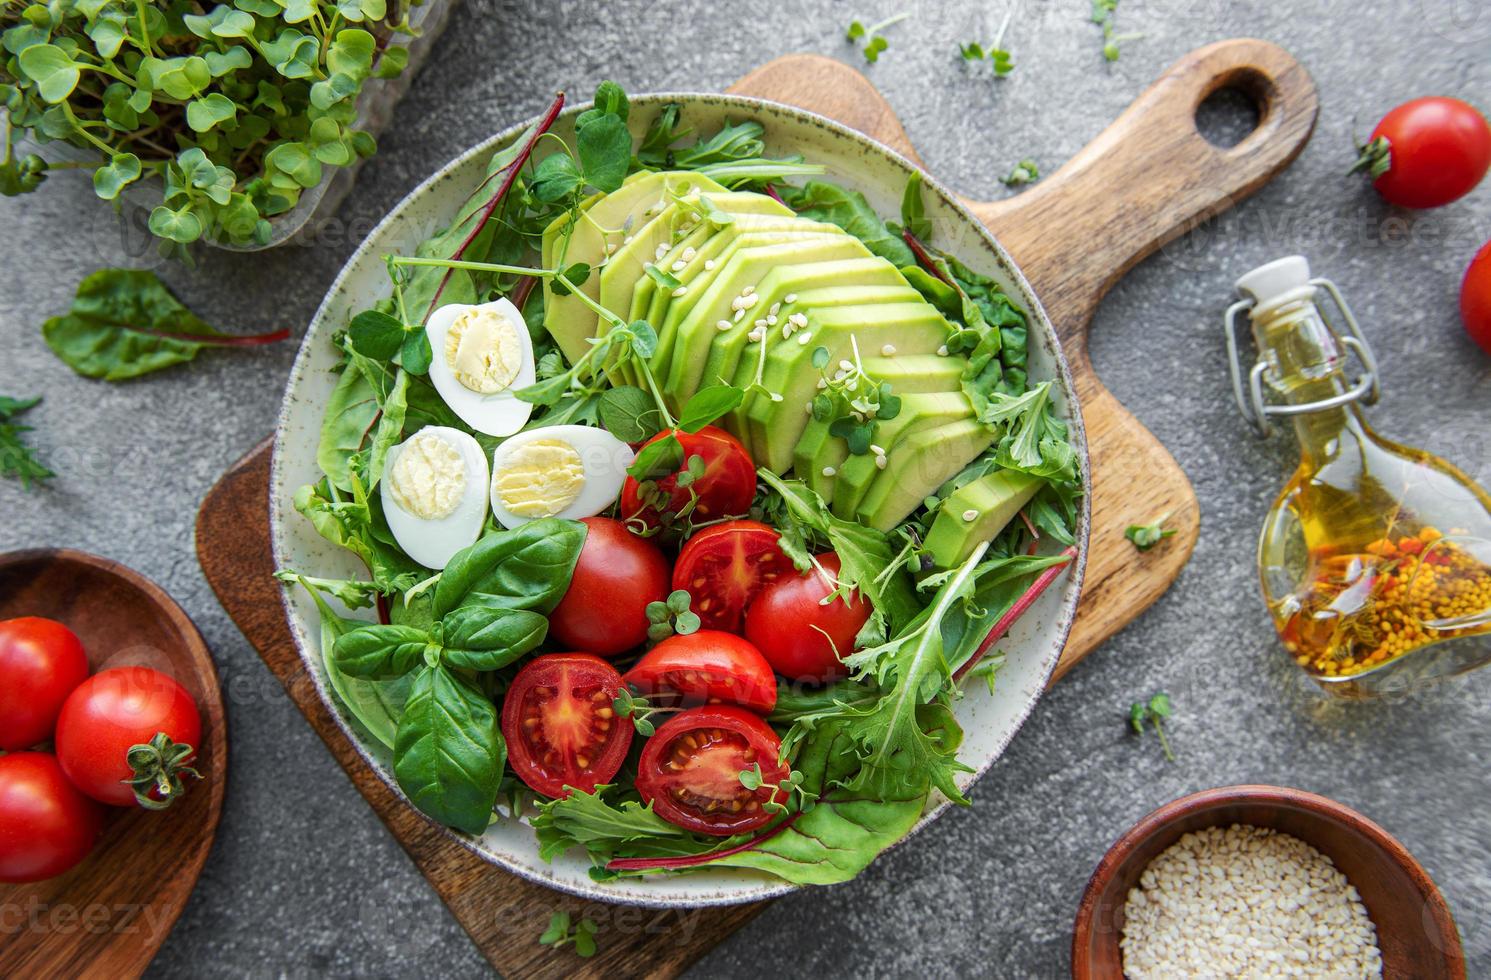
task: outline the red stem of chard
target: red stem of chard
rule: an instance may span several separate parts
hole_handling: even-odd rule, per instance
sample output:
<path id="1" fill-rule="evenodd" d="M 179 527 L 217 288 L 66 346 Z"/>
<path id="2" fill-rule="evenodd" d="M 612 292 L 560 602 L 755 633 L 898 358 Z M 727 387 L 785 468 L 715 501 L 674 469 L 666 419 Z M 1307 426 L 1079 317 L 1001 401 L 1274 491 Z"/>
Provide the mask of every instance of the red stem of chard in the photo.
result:
<path id="1" fill-rule="evenodd" d="M 521 313 L 534 288 L 538 281 L 538 277 L 530 276 L 524 276 L 519 282 L 510 301 Z"/>
<path id="2" fill-rule="evenodd" d="M 1058 577 L 1068 568 L 1077 551 L 1076 546 L 1070 546 L 1061 553 L 1068 561 L 1045 569 L 1026 591 L 994 625 L 973 656 L 953 674 L 953 681 L 958 681 L 983 658 L 991 646 L 1005 635 L 1014 624 L 1052 583 Z"/>
<path id="3" fill-rule="evenodd" d="M 720 858 L 750 850 L 780 834 L 793 824 L 802 815 L 800 811 L 791 815 L 763 833 L 742 844 L 725 850 L 674 858 L 624 858 L 611 860 L 605 867 L 609 870 L 623 871 L 632 870 L 669 870 L 698 866 Z"/>
<path id="4" fill-rule="evenodd" d="M 147 328 L 119 322 L 107 321 L 110 325 L 133 333 L 210 347 L 251 347 L 265 345 L 285 340 L 290 336 L 290 330 L 286 328 L 263 334 L 253 335 L 218 336 L 193 334 Z"/>
<path id="5" fill-rule="evenodd" d="M 925 245 L 909 230 L 903 228 L 902 235 L 903 239 L 916 257 L 920 265 L 939 280 L 947 284 L 952 285 L 937 265 Z"/>
<path id="6" fill-rule="evenodd" d="M 479 219 L 475 224 L 466 238 L 450 257 L 454 260 L 460 260 L 468 248 L 500 205 L 526 163 L 538 141 L 552 126 L 563 107 L 565 100 L 564 92 L 559 92 L 534 131 L 516 158 L 502 172 L 506 175 L 498 190 L 484 208 Z M 447 268 L 424 315 L 426 319 L 437 308 L 440 297 L 454 270 Z"/>
<path id="7" fill-rule="evenodd" d="M 769 196 L 785 207 L 790 207 L 783 199 L 771 184 L 766 184 L 764 192 Z"/>

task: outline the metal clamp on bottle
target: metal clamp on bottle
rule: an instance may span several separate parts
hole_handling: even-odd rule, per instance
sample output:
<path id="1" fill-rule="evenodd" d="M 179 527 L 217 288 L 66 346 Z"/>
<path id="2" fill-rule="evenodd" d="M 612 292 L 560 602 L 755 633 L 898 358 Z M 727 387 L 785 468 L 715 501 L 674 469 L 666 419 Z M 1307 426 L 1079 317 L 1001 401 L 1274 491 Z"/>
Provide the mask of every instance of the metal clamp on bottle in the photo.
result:
<path id="1" fill-rule="evenodd" d="M 1377 360 L 1340 290 L 1328 279 L 1310 276 L 1308 262 L 1303 256 L 1291 256 L 1264 265 L 1238 279 L 1235 289 L 1243 298 L 1228 307 L 1224 320 L 1233 393 L 1239 410 L 1261 438 L 1272 432 L 1269 416 L 1289 416 L 1332 408 L 1358 401 L 1371 405 L 1378 401 L 1380 390 Z M 1256 329 L 1274 315 L 1311 306 L 1322 332 L 1317 339 L 1327 362 L 1335 362 L 1342 347 L 1354 352 L 1364 369 L 1350 388 L 1331 396 L 1306 403 L 1271 404 L 1265 400 L 1263 386 L 1270 378 L 1271 361 L 1261 355 L 1248 372 L 1245 384 L 1237 331 L 1238 316 L 1246 310 Z M 1315 302 L 1317 291 L 1323 289 L 1330 297 L 1349 334 L 1343 335 Z"/>

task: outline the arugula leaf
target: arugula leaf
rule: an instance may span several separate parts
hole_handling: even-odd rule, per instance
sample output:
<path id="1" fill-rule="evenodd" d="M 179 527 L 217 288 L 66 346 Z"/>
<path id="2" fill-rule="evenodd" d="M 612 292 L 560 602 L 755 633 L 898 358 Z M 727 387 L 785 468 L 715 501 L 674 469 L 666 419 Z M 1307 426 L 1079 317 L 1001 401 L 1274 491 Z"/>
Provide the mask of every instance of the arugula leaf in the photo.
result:
<path id="1" fill-rule="evenodd" d="M 185 308 L 153 272 L 145 270 L 105 269 L 86 277 L 79 286 L 68 315 L 48 319 L 42 326 L 43 338 L 56 355 L 81 376 L 119 382 L 193 360 L 205 347 L 246 347 L 274 343 L 290 336 L 287 329 L 259 335 L 227 335 L 208 325 Z"/>
<path id="2" fill-rule="evenodd" d="M 377 517 L 357 475 L 350 473 L 352 500 L 344 500 L 326 479 L 315 485 L 302 486 L 294 496 L 295 509 L 309 519 L 318 533 L 329 541 L 356 554 L 369 569 L 374 584 L 385 595 L 409 589 L 426 575 L 425 570 L 402 552 L 378 525 L 382 520 L 380 512 Z"/>
<path id="3" fill-rule="evenodd" d="M 498 728 L 498 716 L 490 698 L 438 663 L 422 667 L 414 678 L 396 734 L 393 771 L 401 789 L 422 812 L 447 825 L 474 835 L 484 832 L 491 819 L 506 757 L 506 747 Z"/>
<path id="4" fill-rule="evenodd" d="M 824 181 L 809 181 L 801 187 L 783 187 L 778 189 L 783 201 L 803 218 L 835 224 L 861 240 L 871 252 L 888 260 L 899 267 L 916 265 L 916 257 L 899 235 L 893 233 L 861 194 Z"/>
<path id="5" fill-rule="evenodd" d="M 24 488 L 29 490 L 37 481 L 51 478 L 56 475 L 36 459 L 33 449 L 23 442 L 22 434 L 33 431 L 32 427 L 15 423 L 15 419 L 40 403 L 41 398 L 17 399 L 0 395 L 0 475 L 19 480 Z"/>
<path id="6" fill-rule="evenodd" d="M 592 792 L 575 791 L 567 797 L 539 803 L 539 813 L 531 821 L 539 842 L 540 857 L 549 862 L 572 847 L 584 848 L 593 863 L 603 864 L 616 854 L 620 845 L 635 841 L 668 839 L 685 848 L 694 841 L 692 836 L 656 815 L 651 805 L 643 805 L 639 800 L 626 800 L 614 805 L 604 799 L 604 795 L 615 790 L 612 785 L 600 785 Z M 693 853 L 708 849 L 708 845 L 700 847 L 696 843 Z"/>
<path id="7" fill-rule="evenodd" d="M 1019 396 L 1010 396 L 994 392 L 979 418 L 985 423 L 1005 426 L 994 460 L 1001 466 L 1058 481 L 1073 480 L 1076 474 L 1076 452 L 1067 440 L 1065 424 L 1056 418 L 1050 397 L 1051 382 L 1046 381 Z"/>

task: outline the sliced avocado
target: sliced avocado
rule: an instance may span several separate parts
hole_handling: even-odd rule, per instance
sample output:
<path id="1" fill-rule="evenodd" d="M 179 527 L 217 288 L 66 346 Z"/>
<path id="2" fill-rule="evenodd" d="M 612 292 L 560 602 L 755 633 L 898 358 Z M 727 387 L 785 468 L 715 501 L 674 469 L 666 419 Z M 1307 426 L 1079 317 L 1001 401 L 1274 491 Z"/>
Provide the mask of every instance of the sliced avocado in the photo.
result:
<path id="1" fill-rule="evenodd" d="M 769 196 L 755 195 L 757 199 L 751 206 L 760 209 L 754 212 L 734 211 L 735 220 L 723 228 L 704 222 L 693 227 L 681 238 L 676 240 L 660 262 L 680 283 L 687 284 L 700 273 L 714 270 L 713 258 L 736 236 L 750 232 L 769 232 L 800 233 L 808 228 L 819 229 L 818 222 L 804 222 Z M 662 323 L 671 294 L 659 289 L 651 279 L 640 279 L 633 297 L 632 319 L 644 318 L 655 324 Z M 682 260 L 684 267 L 674 271 L 673 266 Z"/>
<path id="2" fill-rule="evenodd" d="M 916 301 L 920 295 L 903 281 L 898 270 L 884 259 L 875 256 L 773 268 L 761 281 L 756 292 L 762 299 L 752 311 L 729 329 L 719 329 L 717 324 L 699 324 L 700 330 L 692 334 L 690 324 L 683 325 L 674 346 L 689 344 L 687 358 L 703 357 L 697 386 L 715 383 L 716 379 L 735 379 L 743 360 L 750 364 L 749 376 L 754 380 L 754 362 L 760 359 L 761 345 L 749 339 L 754 329 L 762 327 L 767 348 L 781 341 L 791 318 L 814 308 Z M 707 340 L 708 350 L 702 353 L 696 345 Z"/>
<path id="3" fill-rule="evenodd" d="M 831 363 L 852 356 L 851 336 L 858 341 L 861 351 L 879 351 L 886 343 L 894 343 L 900 355 L 932 354 L 947 341 L 949 326 L 939 312 L 923 301 L 862 307 L 854 306 L 814 309 L 807 314 L 808 324 L 797 336 L 808 335 L 807 343 L 778 344 L 768 352 L 761 374 L 763 386 L 780 397 L 770 399 L 758 394 L 749 395 L 745 407 L 747 421 L 759 420 L 761 441 L 751 440 L 757 463 L 780 473 L 791 467 L 793 448 L 809 420 L 804 407 L 814 394 L 821 374 L 811 364 L 812 351 L 821 346 L 828 350 Z"/>
<path id="4" fill-rule="evenodd" d="M 993 540 L 1036 493 L 1043 481 L 1038 477 L 1012 470 L 1002 470 L 982 476 L 948 495 L 938 510 L 924 542 L 939 568 L 949 568 L 961 564 L 980 543 Z"/>
<path id="5" fill-rule="evenodd" d="M 593 203 L 572 228 L 567 247 L 563 247 L 562 234 L 570 216 L 566 214 L 555 220 L 544 233 L 545 239 L 553 239 L 546 248 L 550 268 L 560 264 L 567 266 L 580 262 L 590 266 L 592 273 L 579 288 L 591 301 L 598 298 L 601 278 L 594 272 L 606 258 L 606 246 L 610 241 L 620 242 L 627 229 L 640 226 L 667 206 L 670 192 L 685 193 L 692 188 L 713 192 L 725 192 L 719 184 L 699 174 L 684 172 L 657 172 L 643 175 Z M 546 282 L 545 307 L 545 326 L 571 364 L 584 354 L 589 345 L 585 342 L 595 334 L 598 316 L 575 295 L 557 296 Z"/>
<path id="6" fill-rule="evenodd" d="M 856 516 L 860 522 L 887 533 L 902 521 L 931 494 L 993 442 L 993 429 L 973 419 L 966 419 L 910 435 L 894 448 L 887 467 L 874 478 L 856 510 Z"/>
<path id="7" fill-rule="evenodd" d="M 830 225 L 823 233 L 774 244 L 756 245 L 751 235 L 743 235 L 721 252 L 714 272 L 698 277 L 685 295 L 673 299 L 659 333 L 659 352 L 651 364 L 666 396 L 680 404 L 697 388 L 707 350 L 708 336 L 704 337 L 704 346 L 686 345 L 688 353 L 697 352 L 698 363 L 690 365 L 680 355 L 680 327 L 686 320 L 696 333 L 701 325 L 714 332 L 720 320 L 736 322 L 731 304 L 748 288 L 753 291 L 773 266 L 796 266 L 818 261 L 869 257 L 869 251 L 861 241 Z M 739 320 L 745 320 L 753 314 L 745 310 Z"/>
<path id="8" fill-rule="evenodd" d="M 955 386 L 951 391 L 905 395 L 902 399 L 902 409 L 896 416 L 877 425 L 874 440 L 879 448 L 886 450 L 887 468 L 903 441 L 923 431 L 973 417 L 973 406 L 961 389 Z M 833 513 L 845 519 L 851 519 L 873 480 L 881 472 L 874 454 L 849 456 L 846 451 L 838 463 L 826 462 L 838 469 L 831 496 L 824 497 L 831 502 Z M 847 450 L 847 445 L 842 439 L 836 441 Z"/>
<path id="9" fill-rule="evenodd" d="M 892 392 L 900 395 L 936 391 L 949 391 L 958 388 L 965 360 L 958 355 L 942 356 L 934 354 L 898 354 L 892 356 L 862 357 L 862 365 L 869 375 L 892 386 Z M 765 421 L 775 417 L 775 406 L 763 399 L 747 400 L 726 418 L 725 427 L 737 435 L 748 448 L 765 445 Z M 745 388 L 754 383 L 756 367 L 766 362 L 753 354 L 759 349 L 753 345 L 747 349 L 748 356 L 742 359 L 735 374 L 734 385 Z M 809 332 L 794 333 L 793 340 L 808 339 L 800 346 L 815 347 Z M 889 287 L 877 287 L 864 290 L 867 295 Z M 822 295 L 833 290 L 816 290 L 815 294 Z M 894 299 L 889 302 L 903 302 L 907 300 Z"/>

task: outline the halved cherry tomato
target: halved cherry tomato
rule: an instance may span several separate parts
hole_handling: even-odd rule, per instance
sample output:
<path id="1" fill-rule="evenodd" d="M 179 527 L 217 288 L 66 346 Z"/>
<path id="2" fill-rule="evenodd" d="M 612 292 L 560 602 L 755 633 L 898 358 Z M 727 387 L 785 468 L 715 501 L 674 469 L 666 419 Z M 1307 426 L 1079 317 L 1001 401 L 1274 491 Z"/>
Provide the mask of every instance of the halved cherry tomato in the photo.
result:
<path id="1" fill-rule="evenodd" d="M 778 761 L 781 740 L 764 720 L 737 706 L 721 705 L 686 710 L 662 724 L 643 747 L 636 782 L 638 792 L 660 817 L 688 831 L 725 837 L 759 828 L 774 817 L 763 805 L 773 801 L 785 804 L 785 796 L 777 788 L 789 773 Z M 739 774 L 760 764 L 763 785 L 754 791 L 745 789 Z"/>
<path id="2" fill-rule="evenodd" d="M 622 678 L 612 665 L 589 653 L 557 653 L 541 655 L 522 668 L 514 679 L 504 699 L 501 727 L 507 746 L 510 766 L 523 782 L 538 793 L 554 798 L 567 797 L 574 788 L 588 793 L 615 776 L 628 752 L 634 729 L 630 722 L 614 717 L 613 701 L 622 690 Z"/>
<path id="3" fill-rule="evenodd" d="M 715 630 L 700 630 L 694 633 L 669 637 L 648 652 L 624 676 L 625 683 L 662 704 L 681 703 L 687 705 L 733 703 L 766 714 L 775 707 L 777 693 L 775 680 L 770 666 L 759 650 L 748 641 L 732 634 Z"/>
<path id="4" fill-rule="evenodd" d="M 69 780 L 86 794 L 103 803 L 118 806 L 143 806 L 129 780 L 149 776 L 156 787 L 146 793 L 154 808 L 170 804 L 186 788 L 182 776 L 198 776 L 190 767 L 196 747 L 201 745 L 201 717 L 192 696 L 173 678 L 144 666 L 114 668 L 95 674 L 76 688 L 64 704 L 57 723 L 56 755 Z M 137 761 L 131 758 L 133 746 L 155 744 L 158 751 L 142 753 Z M 178 757 L 175 753 L 180 746 L 187 750 Z"/>
<path id="5" fill-rule="evenodd" d="M 766 524 L 750 520 L 734 520 L 702 529 L 683 546 L 673 570 L 672 588 L 690 591 L 691 607 L 706 628 L 740 632 L 746 607 L 764 585 L 794 572 L 793 565 L 781 551 L 778 532 Z"/>
<path id="6" fill-rule="evenodd" d="M 73 787 L 52 755 L 39 752 L 18 752 L 0 757 L 0 882 L 19 883 L 37 881 L 63 874 L 86 857 L 93 847 L 102 825 L 102 807 Z"/>
<path id="7" fill-rule="evenodd" d="M 652 527 L 673 522 L 688 509 L 692 492 L 699 498 L 687 517 L 696 523 L 747 513 L 754 498 L 756 486 L 754 465 L 749 454 L 740 442 L 723 430 L 713 426 L 706 426 L 695 434 L 672 429 L 653 437 L 644 447 L 672 435 L 677 437 L 682 446 L 684 464 L 678 472 L 654 481 L 658 491 L 669 498 L 662 512 L 642 500 L 637 479 L 628 477 L 624 484 L 620 502 L 620 516 L 627 520 L 637 519 Z M 704 464 L 704 472 L 687 487 L 678 487 L 678 477 L 687 467 L 688 459 L 699 456 Z"/>
<path id="8" fill-rule="evenodd" d="M 669 571 L 667 561 L 655 545 L 631 533 L 620 521 L 601 517 L 583 518 L 587 534 L 567 592 L 550 617 L 550 634 L 566 646 L 605 656 L 613 656 L 644 643 L 649 625 L 645 607 L 651 602 L 665 600 L 668 594 Z"/>
<path id="9" fill-rule="evenodd" d="M 88 677 L 89 669 L 86 653 L 77 636 L 62 623 L 39 617 L 21 617 L 0 622 L 0 750 L 15 751 L 28 748 L 51 738 L 62 706 L 68 695 Z"/>
<path id="10" fill-rule="evenodd" d="M 782 578 L 764 588 L 747 610 L 744 635 L 759 648 L 775 671 L 792 681 L 828 681 L 848 675 L 840 658 L 853 650 L 856 636 L 871 614 L 870 606 L 856 591 L 847 603 L 840 597 L 824 602 L 837 586 L 829 576 L 836 576 L 842 566 L 836 553 L 829 552 L 816 557 L 824 572 L 815 568 L 804 574 Z"/>
<path id="11" fill-rule="evenodd" d="M 1491 354 L 1491 242 L 1487 242 L 1479 251 L 1468 268 L 1461 287 L 1460 307 L 1463 324 L 1468 334 L 1487 354 Z"/>
<path id="12" fill-rule="evenodd" d="M 1491 126 L 1476 108 L 1456 98 L 1429 97 L 1412 100 L 1393 109 L 1378 123 L 1356 169 L 1372 168 L 1374 188 L 1390 203 L 1412 208 L 1431 208 L 1450 203 L 1473 190 L 1491 167 Z M 1384 161 L 1388 169 L 1377 172 Z"/>

